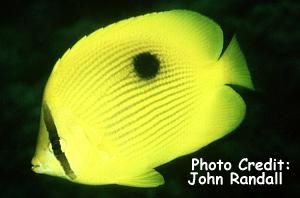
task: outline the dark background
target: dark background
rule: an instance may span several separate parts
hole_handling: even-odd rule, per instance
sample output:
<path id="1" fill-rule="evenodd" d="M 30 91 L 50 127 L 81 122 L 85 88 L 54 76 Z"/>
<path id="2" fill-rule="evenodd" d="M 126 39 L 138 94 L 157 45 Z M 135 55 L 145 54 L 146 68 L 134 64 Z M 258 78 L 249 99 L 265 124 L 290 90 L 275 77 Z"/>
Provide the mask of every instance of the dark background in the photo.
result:
<path id="1" fill-rule="evenodd" d="M 299 60 L 300 44 L 299 19 L 300 1 L 284 0 L 280 1 L 230 0 L 223 1 L 211 0 L 177 0 L 169 1 L 129 0 L 119 1 L 111 0 L 107 2 L 66 0 L 66 1 L 51 0 L 12 1 L 1 1 L 0 12 L 0 67 L 1 71 L 0 88 L 0 106 L 1 110 L 0 125 L 0 168 L 1 172 L 0 197 L 108 197 L 229 197 L 269 197 L 273 195 L 288 197 L 299 197 L 300 186 L 299 177 L 299 161 L 300 157 L 299 142 L 299 100 L 297 96 L 299 92 L 300 69 Z M 30 162 L 34 153 L 38 131 L 40 106 L 44 86 L 54 64 L 67 48 L 71 47 L 81 37 L 101 27 L 125 18 L 136 16 L 154 11 L 170 10 L 177 8 L 194 10 L 210 17 L 220 24 L 225 33 L 225 46 L 235 32 L 245 55 L 256 87 L 256 92 L 239 90 L 246 100 L 248 110 L 246 118 L 240 127 L 229 135 L 190 155 L 182 157 L 157 169 L 165 178 L 166 184 L 157 188 L 143 189 L 113 185 L 103 186 L 88 186 L 76 184 L 55 177 L 33 174 Z M 187 185 L 191 164 L 191 157 L 202 157 L 208 161 L 215 161 L 219 159 L 230 162 L 234 165 L 245 156 L 254 161 L 266 161 L 271 157 L 290 162 L 290 171 L 283 171 L 283 186 L 249 186 L 229 185 L 219 186 L 208 185 L 191 187 Z M 228 173 L 224 172 L 218 173 L 213 173 L 222 175 L 228 179 Z"/>

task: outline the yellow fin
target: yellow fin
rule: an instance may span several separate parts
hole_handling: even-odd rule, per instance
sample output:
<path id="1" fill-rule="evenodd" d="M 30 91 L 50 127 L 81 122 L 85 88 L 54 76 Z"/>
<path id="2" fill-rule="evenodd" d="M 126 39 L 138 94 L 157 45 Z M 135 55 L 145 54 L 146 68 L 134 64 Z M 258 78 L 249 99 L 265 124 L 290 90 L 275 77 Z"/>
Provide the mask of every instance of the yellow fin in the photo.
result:
<path id="1" fill-rule="evenodd" d="M 224 76 L 225 84 L 233 84 L 245 87 L 249 89 L 254 90 L 254 88 L 247 65 L 245 58 L 239 47 L 236 37 L 234 36 L 231 41 L 226 50 L 218 62 L 218 63 L 222 68 L 224 72 Z"/>
<path id="2" fill-rule="evenodd" d="M 118 185 L 119 184 L 128 186 L 139 187 L 156 187 L 164 184 L 164 179 L 162 175 L 155 170 L 153 169 L 136 176 L 128 177 L 119 179 Z"/>
<path id="3" fill-rule="evenodd" d="M 207 117 L 205 124 L 208 126 L 215 126 L 213 127 L 208 127 L 207 135 L 209 139 L 214 140 L 218 139 L 222 137 L 236 128 L 240 124 L 243 119 L 245 115 L 246 110 L 246 106 L 243 100 L 239 94 L 235 92 L 232 88 L 228 86 L 224 86 L 215 93 L 211 99 L 209 115 Z"/>
<path id="4" fill-rule="evenodd" d="M 182 140 L 185 142 L 185 146 L 179 147 L 182 149 L 180 153 L 184 154 L 192 152 L 197 150 L 216 140 L 221 138 L 236 128 L 240 124 L 244 117 L 246 109 L 246 105 L 240 95 L 234 91 L 231 87 L 227 86 L 222 86 L 216 90 L 211 92 L 207 98 L 203 103 L 199 109 L 197 119 L 195 119 L 195 130 L 193 130 L 193 134 L 186 136 L 186 140 Z"/>

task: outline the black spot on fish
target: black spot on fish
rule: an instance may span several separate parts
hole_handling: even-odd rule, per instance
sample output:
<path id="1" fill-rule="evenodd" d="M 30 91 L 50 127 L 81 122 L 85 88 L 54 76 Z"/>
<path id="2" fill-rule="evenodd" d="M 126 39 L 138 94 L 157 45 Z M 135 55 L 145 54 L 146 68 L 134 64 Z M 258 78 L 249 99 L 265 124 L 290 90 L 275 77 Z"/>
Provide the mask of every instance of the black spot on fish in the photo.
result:
<path id="1" fill-rule="evenodd" d="M 143 79 L 150 79 L 155 77 L 159 71 L 160 63 L 157 57 L 154 55 L 148 52 L 143 52 L 145 53 L 138 54 L 138 55 L 134 57 L 133 61 L 134 69 L 138 76 Z"/>

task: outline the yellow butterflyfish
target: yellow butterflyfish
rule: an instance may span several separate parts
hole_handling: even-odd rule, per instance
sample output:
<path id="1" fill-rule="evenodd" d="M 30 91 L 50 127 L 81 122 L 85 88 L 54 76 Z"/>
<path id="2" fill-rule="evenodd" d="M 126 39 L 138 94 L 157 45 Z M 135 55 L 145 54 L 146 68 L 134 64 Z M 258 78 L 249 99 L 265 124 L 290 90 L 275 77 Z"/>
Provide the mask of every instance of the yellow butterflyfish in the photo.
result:
<path id="1" fill-rule="evenodd" d="M 40 128 L 35 155 L 32 160 L 32 168 L 34 172 L 61 177 L 77 183 L 92 185 L 115 184 L 139 187 L 155 187 L 164 183 L 163 176 L 154 169 L 159 166 L 184 155 L 194 152 L 234 130 L 244 118 L 246 107 L 242 97 L 227 84 L 237 85 L 250 89 L 254 89 L 246 62 L 234 36 L 223 54 L 223 34 L 221 28 L 212 20 L 196 12 L 185 10 L 172 10 L 163 12 L 152 13 L 127 19 L 97 30 L 91 34 L 82 38 L 57 61 L 45 87 L 41 115 Z"/>

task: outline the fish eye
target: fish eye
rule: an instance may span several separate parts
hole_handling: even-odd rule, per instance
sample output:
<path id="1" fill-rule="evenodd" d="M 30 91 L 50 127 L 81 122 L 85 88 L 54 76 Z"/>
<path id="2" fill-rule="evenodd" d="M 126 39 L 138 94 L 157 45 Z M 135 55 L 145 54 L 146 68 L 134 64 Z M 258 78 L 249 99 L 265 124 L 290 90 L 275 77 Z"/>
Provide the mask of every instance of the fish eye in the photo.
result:
<path id="1" fill-rule="evenodd" d="M 139 54 L 134 57 L 133 62 L 134 69 L 136 73 L 140 78 L 145 79 L 151 79 L 155 77 L 159 71 L 160 62 L 159 61 L 156 55 L 152 54 L 149 52 L 146 52 Z"/>
<path id="2" fill-rule="evenodd" d="M 48 150 L 52 153 L 53 153 L 53 151 L 51 143 L 49 142 L 48 146 Z"/>
<path id="3" fill-rule="evenodd" d="M 76 176 L 71 168 L 67 158 L 64 152 L 65 146 L 65 141 L 58 136 L 57 128 L 56 127 L 50 110 L 47 104 L 43 102 L 43 108 L 44 122 L 46 126 L 46 128 L 48 132 L 50 142 L 49 147 L 50 152 L 54 154 L 56 158 L 60 163 L 65 173 L 69 178 L 74 179 L 76 178 Z"/>
<path id="4" fill-rule="evenodd" d="M 64 139 L 60 138 L 59 140 L 56 140 L 52 142 L 49 142 L 48 147 L 49 151 L 52 153 L 61 154 L 59 153 L 65 152 L 65 143 Z"/>
<path id="5" fill-rule="evenodd" d="M 65 140 L 63 138 L 59 138 L 61 139 L 59 140 L 62 152 L 65 152 L 66 144 Z"/>

